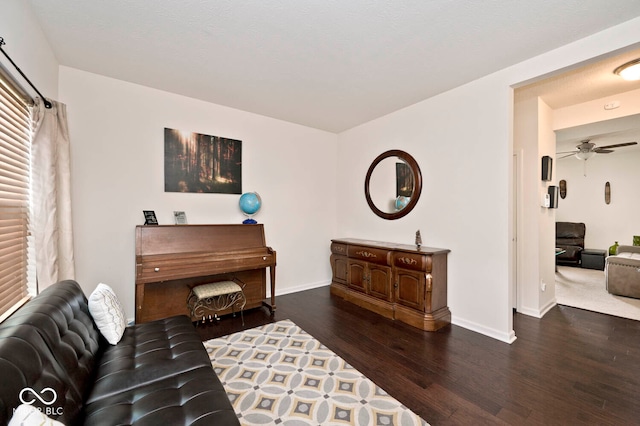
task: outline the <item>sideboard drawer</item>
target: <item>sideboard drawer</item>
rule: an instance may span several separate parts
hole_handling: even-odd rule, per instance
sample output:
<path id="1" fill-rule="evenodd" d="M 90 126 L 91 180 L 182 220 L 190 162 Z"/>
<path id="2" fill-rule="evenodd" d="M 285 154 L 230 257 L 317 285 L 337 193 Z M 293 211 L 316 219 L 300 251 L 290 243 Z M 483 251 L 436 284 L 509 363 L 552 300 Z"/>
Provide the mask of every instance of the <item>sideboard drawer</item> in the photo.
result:
<path id="1" fill-rule="evenodd" d="M 331 247 L 331 252 L 335 254 L 340 255 L 346 256 L 347 254 L 347 245 L 338 243 L 332 242 Z"/>
<path id="2" fill-rule="evenodd" d="M 366 247 L 353 245 L 348 245 L 348 256 L 353 259 L 358 259 L 377 264 L 390 266 L 390 257 L 391 252 L 388 250 L 370 247 Z"/>
<path id="3" fill-rule="evenodd" d="M 427 272 L 431 272 L 430 256 L 412 253 L 394 252 L 393 257 L 393 266 L 400 268 Z"/>

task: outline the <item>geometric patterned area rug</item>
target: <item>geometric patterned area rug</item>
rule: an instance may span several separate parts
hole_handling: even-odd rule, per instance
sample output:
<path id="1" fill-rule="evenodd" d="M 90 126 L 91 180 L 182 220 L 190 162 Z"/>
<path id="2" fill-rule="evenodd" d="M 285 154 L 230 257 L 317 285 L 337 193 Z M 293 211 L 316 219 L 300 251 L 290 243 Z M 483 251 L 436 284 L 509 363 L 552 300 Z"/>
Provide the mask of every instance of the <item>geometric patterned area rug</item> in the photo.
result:
<path id="1" fill-rule="evenodd" d="M 390 396 L 383 390 L 290 320 L 284 320 L 204 342 L 214 369 L 221 381 L 242 425 L 412 425 L 428 425 L 425 421 Z"/>

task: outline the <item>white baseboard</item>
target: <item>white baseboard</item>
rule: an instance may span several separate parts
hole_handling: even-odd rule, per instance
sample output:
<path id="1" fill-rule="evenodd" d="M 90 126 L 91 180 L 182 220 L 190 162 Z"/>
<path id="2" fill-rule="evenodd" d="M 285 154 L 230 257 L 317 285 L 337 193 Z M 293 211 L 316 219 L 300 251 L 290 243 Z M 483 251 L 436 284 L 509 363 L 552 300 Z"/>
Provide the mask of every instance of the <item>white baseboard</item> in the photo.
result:
<path id="1" fill-rule="evenodd" d="M 514 331 L 512 329 L 509 333 L 505 333 L 501 331 L 486 327 L 471 321 L 466 320 L 452 315 L 452 324 L 462 327 L 467 329 L 487 336 L 509 344 L 513 343 L 517 338 Z"/>
<path id="2" fill-rule="evenodd" d="M 540 318 L 541 318 L 550 310 L 555 306 L 557 305 L 557 302 L 555 298 L 552 300 L 545 306 L 541 309 L 541 314 Z"/>
<path id="3" fill-rule="evenodd" d="M 452 324 L 456 325 L 487 336 L 509 344 L 513 343 L 517 338 L 514 331 L 507 333 L 480 325 L 476 323 L 452 316 Z M 328 287 L 331 283 L 330 281 L 320 281 L 322 282 L 309 283 L 297 286 L 286 288 L 282 290 L 278 289 L 276 296 L 290 294 L 312 289 L 324 287 Z M 555 301 L 552 306 L 549 309 L 555 305 Z"/>
<path id="4" fill-rule="evenodd" d="M 308 283 L 292 287 L 284 288 L 286 289 L 281 289 L 276 286 L 276 296 L 289 294 L 317 288 L 325 287 L 330 285 L 332 281 L 319 281 L 321 282 Z M 267 296 L 270 297 L 270 292 L 269 285 L 267 285 Z"/>
<path id="5" fill-rule="evenodd" d="M 555 298 L 546 305 L 540 309 L 536 309 L 524 307 L 522 307 L 516 311 L 519 313 L 537 318 L 541 318 L 551 309 L 557 304 L 556 300 Z"/>

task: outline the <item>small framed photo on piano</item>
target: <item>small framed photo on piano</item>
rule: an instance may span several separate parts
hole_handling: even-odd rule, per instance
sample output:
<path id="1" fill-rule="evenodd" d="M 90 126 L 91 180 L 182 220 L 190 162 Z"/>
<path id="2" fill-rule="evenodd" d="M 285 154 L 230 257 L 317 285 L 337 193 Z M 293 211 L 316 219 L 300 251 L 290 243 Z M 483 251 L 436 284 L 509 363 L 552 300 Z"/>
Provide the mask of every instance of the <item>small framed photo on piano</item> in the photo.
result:
<path id="1" fill-rule="evenodd" d="M 144 217 L 145 217 L 145 221 L 144 225 L 158 225 L 158 222 L 154 211 L 143 211 Z"/>
<path id="2" fill-rule="evenodd" d="M 187 220 L 186 213 L 183 211 L 174 211 L 174 217 L 176 226 L 177 225 L 182 225 L 187 224 Z"/>

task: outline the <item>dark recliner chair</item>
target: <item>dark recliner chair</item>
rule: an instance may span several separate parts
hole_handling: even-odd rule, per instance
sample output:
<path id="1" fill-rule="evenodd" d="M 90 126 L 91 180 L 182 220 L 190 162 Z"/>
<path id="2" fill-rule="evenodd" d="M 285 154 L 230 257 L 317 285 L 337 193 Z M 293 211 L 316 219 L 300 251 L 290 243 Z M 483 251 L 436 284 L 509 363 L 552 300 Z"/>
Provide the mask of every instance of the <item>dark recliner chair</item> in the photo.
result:
<path id="1" fill-rule="evenodd" d="M 556 256 L 557 262 L 559 264 L 573 265 L 578 266 L 581 262 L 581 254 L 584 249 L 584 244 L 586 229 L 585 223 L 561 222 L 556 222 L 556 247 L 565 250 L 565 252 Z"/>

